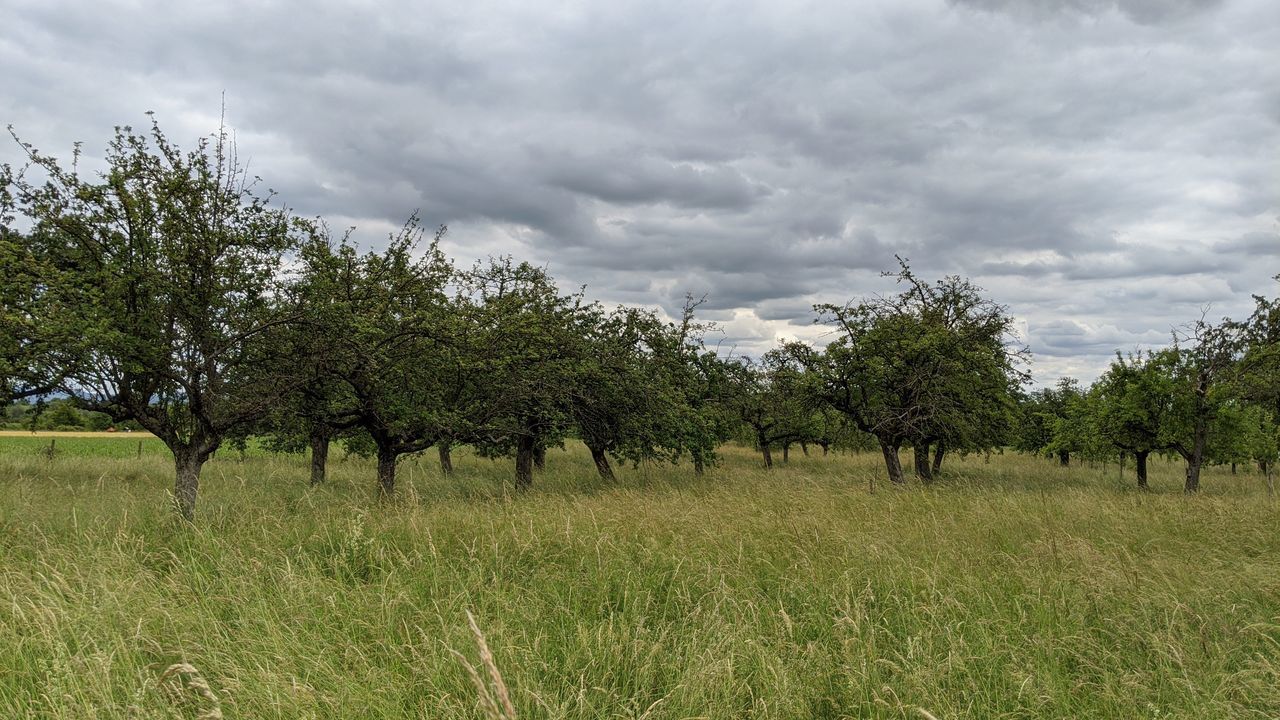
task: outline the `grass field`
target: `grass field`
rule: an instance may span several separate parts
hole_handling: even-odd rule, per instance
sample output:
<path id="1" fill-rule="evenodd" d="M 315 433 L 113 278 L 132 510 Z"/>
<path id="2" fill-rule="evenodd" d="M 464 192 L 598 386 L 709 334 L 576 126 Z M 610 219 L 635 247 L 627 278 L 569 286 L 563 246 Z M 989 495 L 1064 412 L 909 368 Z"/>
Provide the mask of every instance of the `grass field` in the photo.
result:
<path id="1" fill-rule="evenodd" d="M 304 457 L 224 454 L 207 465 L 195 528 L 179 526 L 165 502 L 173 466 L 165 454 L 114 439 L 80 438 L 49 460 L 23 438 L 0 437 L 0 718 L 481 718 L 481 698 L 456 650 L 491 685 L 465 615 L 471 610 L 522 718 L 926 718 L 1095 718 L 1280 718 L 1280 512 L 1257 475 L 1210 470 L 1201 497 L 1183 497 L 1179 464 L 1154 463 L 1152 493 L 1135 492 L 1112 466 L 1059 468 L 1049 461 L 1013 455 L 953 461 L 937 487 L 885 487 L 877 454 L 802 458 L 766 474 L 747 450 L 727 449 L 723 465 L 705 478 L 663 467 L 620 469 L 616 486 L 600 485 L 584 450 L 552 451 L 532 493 L 511 496 L 509 465 L 456 454 L 457 476 L 443 480 L 430 457 L 404 463 L 400 502 L 378 504 L 370 462 L 334 459 L 329 485 L 308 490 Z"/>

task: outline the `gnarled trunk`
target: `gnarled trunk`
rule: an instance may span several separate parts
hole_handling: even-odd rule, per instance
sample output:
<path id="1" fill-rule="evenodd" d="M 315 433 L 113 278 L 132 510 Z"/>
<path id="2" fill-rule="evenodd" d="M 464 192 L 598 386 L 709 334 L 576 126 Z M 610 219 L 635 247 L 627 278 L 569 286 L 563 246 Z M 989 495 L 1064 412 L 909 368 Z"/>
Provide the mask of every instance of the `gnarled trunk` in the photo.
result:
<path id="1" fill-rule="evenodd" d="M 451 459 L 451 447 L 448 443 L 442 442 L 438 446 L 438 455 L 442 474 L 446 475 L 450 475 L 454 470 Z"/>
<path id="2" fill-rule="evenodd" d="M 330 434 L 322 430 L 313 430 L 309 435 L 310 455 L 310 484 L 314 487 L 325 482 L 327 474 L 327 462 L 330 446 Z"/>
<path id="3" fill-rule="evenodd" d="M 789 450 L 791 443 L 787 442 L 782 444 L 783 456 L 783 463 L 789 463 Z"/>
<path id="4" fill-rule="evenodd" d="M 881 439 L 879 443 L 886 463 L 886 467 L 890 481 L 896 484 L 901 484 L 905 482 L 898 452 L 899 446 L 897 442 L 889 441 Z"/>
<path id="5" fill-rule="evenodd" d="M 773 467 L 773 463 L 770 445 L 766 442 L 761 442 L 760 446 L 763 458 L 763 464 L 766 469 L 770 469 Z"/>
<path id="6" fill-rule="evenodd" d="M 528 490 L 532 485 L 535 450 L 535 442 L 533 438 L 528 436 L 521 436 L 517 441 L 517 446 L 515 462 L 515 486 L 518 491 Z"/>
<path id="7" fill-rule="evenodd" d="M 1147 451 L 1135 452 L 1135 460 L 1137 480 L 1138 487 L 1142 489 L 1148 489 L 1148 474 L 1147 463 L 1149 452 Z"/>
<path id="8" fill-rule="evenodd" d="M 804 456 L 809 456 L 809 451 L 807 442 L 801 442 L 800 445 Z"/>
<path id="9" fill-rule="evenodd" d="M 831 443 L 825 442 L 820 443 L 822 450 L 823 456 L 827 456 L 829 452 L 830 444 Z"/>
<path id="10" fill-rule="evenodd" d="M 390 498 L 395 493 L 396 469 L 398 454 L 389 446 L 379 446 L 377 453 L 377 474 L 379 489 L 379 495 L 384 498 Z"/>
<path id="11" fill-rule="evenodd" d="M 195 513 L 201 469 L 208 456 L 195 450 L 174 450 L 176 475 L 174 495 L 176 508 L 181 516 L 188 521 L 192 521 Z"/>
<path id="12" fill-rule="evenodd" d="M 599 476 L 603 479 L 611 482 L 615 480 L 615 476 L 613 472 L 606 453 L 603 448 L 593 447 L 589 447 L 590 452 Z"/>
<path id="13" fill-rule="evenodd" d="M 1198 493 L 1200 486 L 1200 475 L 1202 467 L 1202 463 L 1194 463 L 1188 462 L 1186 470 L 1186 478 L 1184 488 L 1184 492 L 1189 494 Z"/>
<path id="14" fill-rule="evenodd" d="M 923 482 L 928 483 L 933 480 L 929 455 L 929 445 L 924 443 L 915 443 L 913 446 L 914 468 L 916 476 L 920 478 Z"/>
<path id="15" fill-rule="evenodd" d="M 1189 493 L 1197 493 L 1200 488 L 1200 475 L 1203 464 L 1207 442 L 1207 422 L 1198 418 L 1194 432 L 1191 452 L 1181 451 L 1187 465 L 1184 492 Z"/>
<path id="16" fill-rule="evenodd" d="M 944 442 L 939 442 L 934 451 L 932 470 L 934 476 L 940 472 L 943 462 L 946 450 Z"/>

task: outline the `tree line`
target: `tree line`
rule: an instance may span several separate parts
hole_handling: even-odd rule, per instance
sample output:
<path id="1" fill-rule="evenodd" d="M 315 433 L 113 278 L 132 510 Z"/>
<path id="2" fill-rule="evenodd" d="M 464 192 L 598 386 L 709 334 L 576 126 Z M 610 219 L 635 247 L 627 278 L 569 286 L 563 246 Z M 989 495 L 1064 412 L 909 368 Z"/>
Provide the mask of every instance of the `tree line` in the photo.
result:
<path id="1" fill-rule="evenodd" d="M 905 482 L 899 452 L 911 448 L 916 476 L 930 482 L 949 452 L 987 452 L 1010 445 L 1043 454 L 1133 454 L 1141 482 L 1148 453 L 1176 451 L 1188 460 L 1187 491 L 1197 490 L 1200 465 L 1232 453 L 1270 468 L 1276 453 L 1276 418 L 1280 416 L 1280 309 L 1264 297 L 1248 321 L 1192 324 L 1167 351 L 1123 357 L 1088 392 L 1071 383 L 1027 394 L 1029 353 L 1017 340 L 1011 313 L 963 277 L 923 281 L 900 259 L 895 293 L 815 307 L 816 320 L 830 330 L 825 348 L 786 342 L 755 359 L 718 351 L 692 297 L 675 320 L 636 307 L 606 307 L 578 292 L 563 292 L 543 268 L 502 256 L 461 268 L 440 248 L 446 229 L 427 230 L 412 216 L 378 252 L 360 252 L 349 231 L 335 234 L 319 219 L 298 217 L 245 170 L 223 130 L 183 152 L 153 123 L 145 133 L 117 127 L 100 173 L 81 174 L 78 147 L 69 168 L 15 137 L 28 161 L 0 167 L 0 389 L 4 400 L 66 396 L 79 408 L 151 431 L 174 453 L 176 509 L 193 518 L 202 466 L 219 447 L 258 436 L 277 449 L 310 450 L 312 483 L 323 482 L 330 445 L 339 440 L 376 458 L 376 483 L 383 496 L 395 493 L 397 460 L 435 447 L 444 473 L 452 470 L 451 450 L 467 444 L 483 455 L 512 459 L 515 488 L 529 488 L 548 448 L 578 437 L 587 447 L 602 478 L 613 478 L 612 462 L 689 462 L 699 474 L 716 460 L 716 447 L 733 438 L 756 445 L 769 467 L 775 450 L 844 447 L 881 450 L 890 482 Z"/>
<path id="2" fill-rule="evenodd" d="M 1051 453 L 1065 466 L 1073 455 L 1090 460 L 1133 459 L 1138 487 L 1148 487 L 1148 458 L 1153 455 L 1173 455 L 1185 461 L 1185 491 L 1198 492 L 1202 468 L 1211 463 L 1231 465 L 1255 464 L 1265 477 L 1269 494 L 1274 494 L 1274 470 L 1280 446 L 1280 301 L 1255 295 L 1255 311 L 1244 321 L 1223 320 L 1212 324 L 1202 318 L 1174 331 L 1172 346 L 1159 350 L 1117 355 L 1103 375 L 1088 388 L 1067 377 L 1054 386 L 1027 395 L 1022 404 L 1022 421 L 1012 441 L 1018 449 Z"/>

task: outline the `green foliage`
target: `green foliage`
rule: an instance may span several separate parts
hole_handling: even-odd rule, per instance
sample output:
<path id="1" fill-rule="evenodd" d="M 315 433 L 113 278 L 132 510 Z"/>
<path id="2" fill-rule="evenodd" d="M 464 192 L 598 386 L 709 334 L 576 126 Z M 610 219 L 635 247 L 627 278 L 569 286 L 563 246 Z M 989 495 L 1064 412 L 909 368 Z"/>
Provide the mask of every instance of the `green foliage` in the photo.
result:
<path id="1" fill-rule="evenodd" d="M 119 127 L 105 154 L 106 169 L 96 180 L 80 176 L 75 161 L 70 168 L 24 144 L 30 164 L 17 172 L 6 166 L 0 177 L 0 193 L 34 225 L 25 242 L 30 256 L 38 259 L 43 294 L 28 323 L 61 340 L 58 352 L 71 359 L 57 367 L 60 389 L 76 397 L 82 405 L 122 420 L 134 420 L 170 446 L 181 468 L 175 493 L 182 514 L 193 515 L 200 465 L 218 448 L 226 434 L 264 414 L 288 385 L 249 370 L 263 365 L 272 334 L 290 320 L 279 308 L 283 255 L 297 244 L 295 232 L 306 228 L 254 191 L 255 181 L 237 164 L 225 131 L 184 154 L 154 124 L 146 135 Z"/>
<path id="2" fill-rule="evenodd" d="M 1170 352 L 1134 354 L 1127 358 L 1119 354 L 1108 369 L 1093 387 L 1091 395 L 1096 405 L 1098 433 L 1104 441 L 1119 449 L 1131 452 L 1155 452 L 1168 449 L 1170 416 L 1174 405 L 1174 392 L 1172 370 L 1174 355 Z"/>
<path id="3" fill-rule="evenodd" d="M 568 392 L 578 434 L 592 452 L 601 475 L 612 476 L 605 453 L 633 463 L 649 460 L 673 461 L 691 448 L 686 363 L 686 345 L 678 326 L 663 322 L 654 311 L 620 307 L 607 313 L 597 305 L 585 307 L 579 318 L 580 328 L 577 334 L 582 348 Z"/>
<path id="4" fill-rule="evenodd" d="M 526 489 L 532 482 L 533 455 L 537 449 L 557 446 L 573 430 L 575 420 L 572 398 L 588 349 L 581 332 L 597 309 L 584 301 L 582 292 L 564 296 L 544 269 L 503 257 L 478 265 L 459 279 L 469 299 L 469 317 L 477 369 L 483 379 L 479 404 L 485 417 L 474 438 L 468 438 L 491 454 L 514 454 L 516 459 L 515 486 Z"/>
<path id="5" fill-rule="evenodd" d="M 13 169 L 3 165 L 0 169 L 0 280 L 0 361 L 0 404 L 16 399 L 42 396 L 55 390 L 66 366 L 70 364 L 74 356 L 64 349 L 70 344 L 69 327 L 60 321 L 63 301 L 60 285 L 48 283 L 56 273 L 30 238 L 9 227 L 13 219 L 13 195 L 11 189 L 15 182 Z"/>
<path id="6" fill-rule="evenodd" d="M 727 401 L 736 413 L 747 434 L 745 438 L 762 452 L 765 466 L 772 467 L 772 450 L 781 445 L 810 440 L 816 436 L 814 409 L 818 401 L 813 391 L 813 382 L 807 375 L 807 370 L 799 355 L 807 351 L 802 345 L 780 348 L 766 352 L 757 363 L 746 357 L 728 366 L 730 383 Z"/>
<path id="7" fill-rule="evenodd" d="M 309 436 L 317 429 L 330 433 L 359 425 L 377 448 L 381 492 L 393 493 L 397 458 L 423 450 L 463 430 L 453 395 L 465 386 L 457 379 L 469 360 L 457 347 L 462 340 L 455 300 L 448 294 L 454 267 L 438 248 L 444 227 L 424 246 L 425 235 L 414 216 L 389 240 L 385 252 L 360 254 L 347 237 L 335 243 L 320 234 L 302 247 L 302 277 L 293 290 L 303 320 L 289 339 L 296 352 L 280 359 L 290 363 L 303 388 L 277 426 Z"/>
<path id="8" fill-rule="evenodd" d="M 1013 391 L 1026 379 L 1020 368 L 1026 353 L 1013 344 L 1013 320 L 1004 307 L 982 297 L 980 289 L 963 278 L 951 277 L 929 284 L 916 278 L 904 261 L 895 277 L 906 289 L 901 294 L 843 305 L 819 305 L 820 321 L 833 325 L 839 336 L 822 354 L 813 356 L 812 367 L 819 373 L 824 399 L 847 416 L 858 429 L 877 437 L 884 451 L 891 481 L 903 480 L 895 459 L 897 449 L 906 441 L 921 449 L 939 441 L 954 449 L 985 449 L 1003 444 L 1008 433 L 1014 407 Z"/>

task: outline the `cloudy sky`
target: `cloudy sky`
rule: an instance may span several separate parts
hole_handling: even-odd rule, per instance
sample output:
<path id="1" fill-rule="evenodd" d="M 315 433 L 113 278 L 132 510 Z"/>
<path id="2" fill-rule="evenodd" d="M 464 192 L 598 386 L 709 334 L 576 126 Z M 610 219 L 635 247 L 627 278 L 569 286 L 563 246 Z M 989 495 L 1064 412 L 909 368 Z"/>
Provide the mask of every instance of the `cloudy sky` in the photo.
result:
<path id="1" fill-rule="evenodd" d="M 304 3 L 0 0 L 0 119 L 43 151 L 66 157 L 75 141 L 100 154 L 114 124 L 145 125 L 152 109 L 171 137 L 186 144 L 216 129 L 223 95 L 242 158 L 299 213 L 324 216 L 336 227 L 355 225 L 371 246 L 416 208 L 428 225 L 449 224 L 449 250 L 462 261 L 506 252 L 547 265 L 566 287 L 585 283 L 598 299 L 675 308 L 686 293 L 708 296 L 707 316 L 722 323 L 725 343 L 752 354 L 782 338 L 823 339 L 810 306 L 882 290 L 897 252 L 928 278 L 957 273 L 974 279 L 1018 317 L 1042 383 L 1066 373 L 1091 380 L 1115 350 L 1164 344 L 1171 327 L 1201 315 L 1246 314 L 1252 293 L 1276 294 L 1280 261 L 1280 11 L 1273 0 L 895 0 L 876 2 L 419 2 Z M 0 162 L 18 160 L 15 146 L 0 144 Z"/>

